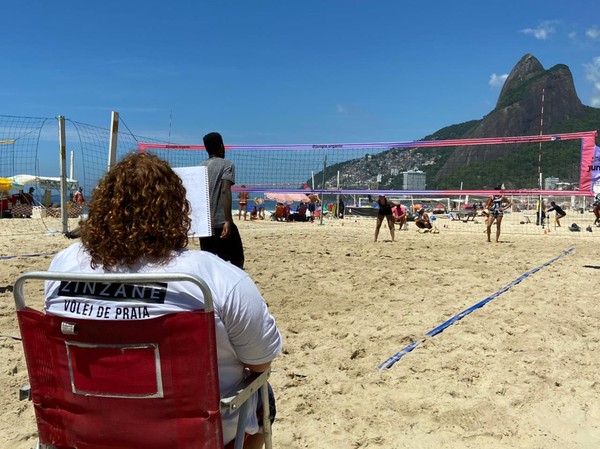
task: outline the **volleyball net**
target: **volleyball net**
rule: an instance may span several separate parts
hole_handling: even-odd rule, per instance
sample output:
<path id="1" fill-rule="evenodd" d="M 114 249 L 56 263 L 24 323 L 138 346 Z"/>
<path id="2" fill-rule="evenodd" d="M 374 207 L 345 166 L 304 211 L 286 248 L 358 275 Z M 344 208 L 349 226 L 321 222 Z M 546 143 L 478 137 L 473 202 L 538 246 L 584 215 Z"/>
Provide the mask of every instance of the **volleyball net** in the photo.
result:
<path id="1" fill-rule="evenodd" d="M 261 145 L 226 145 L 225 157 L 235 163 L 236 171 L 236 190 L 272 198 L 278 194 L 318 193 L 330 217 L 340 217 L 337 209 L 341 199 L 344 203 L 346 213 L 357 217 L 371 217 L 375 215 L 374 202 L 381 193 L 412 211 L 425 206 L 441 228 L 461 232 L 481 232 L 486 219 L 482 214 L 487 197 L 495 193 L 497 184 L 502 185 L 504 195 L 510 198 L 513 206 L 505 221 L 515 223 L 505 232 L 529 234 L 536 233 L 567 232 L 568 225 L 576 222 L 583 231 L 580 235 L 592 236 L 587 232 L 595 222 L 591 209 L 594 187 L 600 178 L 600 151 L 595 144 L 596 131 L 547 135 L 427 141 L 339 144 Z M 168 161 L 173 166 L 196 165 L 207 157 L 204 145 L 166 145 L 158 143 L 138 142 L 137 146 L 140 152 L 149 151 Z M 545 213 L 554 201 L 569 212 L 562 230 L 554 220 L 554 213 Z"/>
<path id="2" fill-rule="evenodd" d="M 225 157 L 234 162 L 236 169 L 236 191 L 246 190 L 254 197 L 275 193 L 317 193 L 322 198 L 324 208 L 342 199 L 347 206 L 372 206 L 373 197 L 382 193 L 410 207 L 419 203 L 448 212 L 464 209 L 484 201 L 497 184 L 504 184 L 505 194 L 511 197 L 519 210 L 532 211 L 542 196 L 549 201 L 554 200 L 570 210 L 589 210 L 600 178 L 600 153 L 595 143 L 596 131 L 587 132 L 475 139 L 435 140 L 359 143 L 260 145 L 227 145 Z M 60 148 L 56 117 L 47 118 L 0 116 L 0 189 L 2 214 L 7 213 L 5 205 L 21 190 L 36 186 L 35 199 L 46 208 L 63 199 L 58 195 Z M 71 194 L 81 186 L 88 201 L 93 189 L 106 172 L 113 139 L 116 160 L 133 151 L 149 151 L 168 161 L 174 167 L 199 165 L 208 156 L 202 145 L 179 145 L 136 135 L 119 119 L 121 126 L 119 131 L 66 119 L 67 186 Z M 526 224 L 533 220 L 523 217 Z"/>
<path id="3" fill-rule="evenodd" d="M 446 196 L 453 195 L 487 195 L 499 184 L 504 184 L 505 191 L 513 195 L 566 195 L 589 196 L 600 176 L 600 153 L 595 143 L 596 131 L 588 132 L 530 136 L 424 141 L 344 144 L 259 145 L 226 145 L 226 158 L 235 163 L 237 187 L 244 186 L 243 190 L 257 193 L 274 191 L 286 193 L 294 193 L 308 190 L 330 194 L 355 195 L 373 194 Z M 137 142 L 138 151 L 150 151 L 167 160 L 174 166 L 196 165 L 206 157 L 203 145 L 168 145 L 144 142 Z M 461 152 L 451 151 L 460 146 Z"/>

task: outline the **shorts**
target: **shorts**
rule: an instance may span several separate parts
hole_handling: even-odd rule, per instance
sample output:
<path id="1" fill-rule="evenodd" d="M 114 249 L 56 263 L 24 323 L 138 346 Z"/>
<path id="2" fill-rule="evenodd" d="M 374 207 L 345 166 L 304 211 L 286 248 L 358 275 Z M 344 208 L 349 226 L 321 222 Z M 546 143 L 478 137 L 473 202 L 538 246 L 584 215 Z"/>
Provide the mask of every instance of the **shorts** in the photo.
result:
<path id="1" fill-rule="evenodd" d="M 203 251 L 210 252 L 218 256 L 223 260 L 228 261 L 242 269 L 244 264 L 244 252 L 240 234 L 236 225 L 232 222 L 230 225 L 230 235 L 226 238 L 222 238 L 220 237 L 223 227 L 217 228 L 213 228 L 213 235 L 209 237 L 204 237 L 200 238 L 200 246 Z"/>
<path id="2" fill-rule="evenodd" d="M 269 411 L 270 411 L 269 415 L 271 424 L 275 421 L 276 413 L 276 405 L 274 393 L 270 384 L 267 383 L 268 390 L 269 404 Z M 263 414 L 262 396 L 259 389 L 258 396 L 257 411 L 258 423 L 259 427 L 263 427 L 263 420 L 264 412 Z"/>

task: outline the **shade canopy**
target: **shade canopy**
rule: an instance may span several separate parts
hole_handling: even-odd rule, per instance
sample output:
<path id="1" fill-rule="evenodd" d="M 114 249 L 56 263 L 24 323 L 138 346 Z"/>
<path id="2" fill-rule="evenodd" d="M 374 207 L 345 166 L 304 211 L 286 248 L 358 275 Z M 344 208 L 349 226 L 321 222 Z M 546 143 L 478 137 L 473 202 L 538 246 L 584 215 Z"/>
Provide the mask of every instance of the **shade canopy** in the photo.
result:
<path id="1" fill-rule="evenodd" d="M 265 192 L 265 198 L 274 201 L 282 203 L 286 203 L 290 204 L 294 202 L 301 202 L 306 203 L 311 202 L 306 194 L 296 193 L 287 193 Z"/>

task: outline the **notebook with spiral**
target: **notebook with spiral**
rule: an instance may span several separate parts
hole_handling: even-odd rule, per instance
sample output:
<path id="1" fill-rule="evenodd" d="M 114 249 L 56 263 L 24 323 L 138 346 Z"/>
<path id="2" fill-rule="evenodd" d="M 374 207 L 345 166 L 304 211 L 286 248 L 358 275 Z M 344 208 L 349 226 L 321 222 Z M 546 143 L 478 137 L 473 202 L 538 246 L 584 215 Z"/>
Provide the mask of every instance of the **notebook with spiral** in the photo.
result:
<path id="1" fill-rule="evenodd" d="M 173 169 L 182 180 L 187 192 L 186 195 L 191 207 L 190 216 L 192 220 L 192 225 L 188 236 L 195 237 L 204 237 L 212 235 L 210 204 L 210 198 L 207 167 L 202 166 L 194 166 L 190 167 L 178 167 Z"/>

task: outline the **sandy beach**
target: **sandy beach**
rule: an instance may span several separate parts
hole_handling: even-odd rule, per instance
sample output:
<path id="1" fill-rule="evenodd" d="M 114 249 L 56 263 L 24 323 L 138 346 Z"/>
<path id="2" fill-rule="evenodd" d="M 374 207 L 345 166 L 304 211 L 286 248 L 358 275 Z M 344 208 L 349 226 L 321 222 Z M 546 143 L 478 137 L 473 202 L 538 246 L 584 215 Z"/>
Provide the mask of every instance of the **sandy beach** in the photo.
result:
<path id="1" fill-rule="evenodd" d="M 382 228 L 379 242 L 373 243 L 374 219 L 348 219 L 344 220 L 326 219 L 323 224 L 238 221 L 246 253 L 246 269 L 262 292 L 284 336 L 284 353 L 274 362 L 271 380 L 277 397 L 278 414 L 274 430 L 274 448 L 340 449 L 375 448 L 597 449 L 600 445 L 600 329 L 600 306 L 593 286 L 600 269 L 598 250 L 600 227 L 591 232 L 571 233 L 563 227 L 548 234 L 522 232 L 523 224 L 506 222 L 501 244 L 486 244 L 482 224 L 466 224 L 472 232 L 460 232 L 454 224 L 435 235 L 419 235 L 412 224 L 391 243 L 388 229 Z M 37 430 L 31 403 L 18 400 L 18 389 L 28 381 L 20 342 L 12 337 L 19 336 L 11 287 L 17 276 L 26 271 L 46 269 L 54 253 L 72 243 L 52 230 L 60 229 L 59 221 L 26 219 L 0 219 L 0 449 L 33 449 Z M 456 315 L 507 287 L 511 287 L 435 336 L 425 334 Z M 413 342 L 423 341 L 388 369 L 378 370 L 378 366 Z M 42 305 L 40 285 L 30 290 L 29 305 Z"/>

